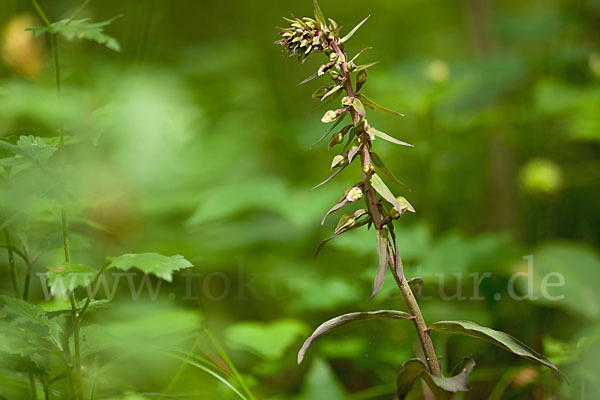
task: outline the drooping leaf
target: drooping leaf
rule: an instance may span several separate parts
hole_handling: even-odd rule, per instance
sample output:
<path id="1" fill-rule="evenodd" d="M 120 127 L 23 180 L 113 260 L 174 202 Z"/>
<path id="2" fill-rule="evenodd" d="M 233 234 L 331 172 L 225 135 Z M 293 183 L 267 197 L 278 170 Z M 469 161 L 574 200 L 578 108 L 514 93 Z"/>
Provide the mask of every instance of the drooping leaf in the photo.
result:
<path id="1" fill-rule="evenodd" d="M 345 116 L 345 115 L 346 114 L 342 115 L 334 122 L 336 123 L 332 125 L 325 134 L 314 143 L 309 147 L 311 148 L 319 143 L 329 135 L 343 120 Z"/>
<path id="2" fill-rule="evenodd" d="M 402 206 L 393 194 L 377 174 L 373 173 L 370 178 L 370 182 L 374 189 L 387 201 L 395 207 L 398 211 L 402 210 Z"/>
<path id="3" fill-rule="evenodd" d="M 140 253 L 138 254 L 127 254 L 117 257 L 108 257 L 110 264 L 108 268 L 114 268 L 127 271 L 132 268 L 136 268 L 147 274 L 152 274 L 171 283 L 173 272 L 183 269 L 193 267 L 193 265 L 181 255 L 170 256 L 166 256 L 156 253 Z"/>
<path id="4" fill-rule="evenodd" d="M 379 262 L 374 282 L 374 288 L 372 293 L 369 299 L 373 299 L 377 294 L 380 290 L 383 285 L 387 268 L 389 261 L 388 245 L 389 241 L 388 236 L 388 232 L 386 228 L 384 228 L 376 231 L 377 246 L 377 250 L 379 258 Z"/>
<path id="5" fill-rule="evenodd" d="M 338 169 L 331 174 L 327 179 L 313 187 L 309 190 L 311 191 L 327 183 L 331 180 L 336 176 L 344 169 L 350 164 L 348 163 L 347 163 L 343 165 Z"/>
<path id="6" fill-rule="evenodd" d="M 52 294 L 61 293 L 74 290 L 79 287 L 88 287 L 94 279 L 97 272 L 94 268 L 78 264 L 64 264 L 57 266 L 49 267 L 47 274 L 48 283 Z"/>
<path id="7" fill-rule="evenodd" d="M 120 45 L 116 39 L 104 33 L 104 29 L 120 16 L 117 16 L 109 20 L 95 23 L 89 22 L 89 19 L 70 20 L 66 19 L 56 22 L 48 26 L 29 28 L 27 30 L 32 31 L 36 37 L 42 33 L 49 32 L 55 34 L 60 34 L 69 40 L 76 38 L 94 41 L 115 51 L 120 51 Z"/>
<path id="8" fill-rule="evenodd" d="M 365 18 L 359 23 L 347 34 L 342 38 L 341 37 L 340 43 L 343 43 L 350 39 L 356 32 L 370 17 L 370 15 Z"/>
<path id="9" fill-rule="evenodd" d="M 461 371 L 456 375 L 448 378 L 435 376 L 430 373 L 427 366 L 423 360 L 419 359 L 412 359 L 405 362 L 401 371 L 397 379 L 397 397 L 401 400 L 405 399 L 411 388 L 415 379 L 421 375 L 438 400 L 450 400 L 452 393 L 468 391 L 471 390 L 467 383 L 468 377 L 475 366 L 475 362 L 470 358 L 465 358 L 457 370 Z"/>
<path id="10" fill-rule="evenodd" d="M 371 137 L 375 136 L 385 140 L 392 143 L 404 146 L 413 147 L 415 147 L 414 146 L 408 143 L 399 140 L 387 134 L 376 129 L 371 127 L 372 128 L 369 128 L 367 132 Z"/>
<path id="11" fill-rule="evenodd" d="M 304 358 L 306 352 L 313 341 L 317 338 L 325 334 L 335 328 L 342 325 L 353 322 L 367 319 L 386 318 L 410 320 L 413 317 L 409 314 L 401 311 L 389 310 L 377 310 L 379 311 L 367 312 L 357 312 L 340 315 L 325 322 L 318 326 L 309 338 L 305 341 L 298 354 L 298 364 L 300 364 Z"/>
<path id="12" fill-rule="evenodd" d="M 371 158 L 376 167 L 377 167 L 387 176 L 395 182 L 403 187 L 409 191 L 410 191 L 410 188 L 394 176 L 392 172 L 388 169 L 382 160 L 376 153 L 372 152 L 370 152 Z"/>
<path id="13" fill-rule="evenodd" d="M 357 95 L 362 99 L 362 101 L 365 106 L 375 110 L 378 110 L 387 113 L 399 116 L 404 116 L 404 114 L 397 112 L 379 105 L 363 94 L 362 93 Z"/>
<path id="14" fill-rule="evenodd" d="M 541 364 L 551 369 L 558 370 L 558 368 L 550 361 L 529 347 L 507 333 L 484 327 L 470 321 L 456 320 L 458 321 L 440 321 L 435 323 L 430 326 L 432 330 L 444 332 L 456 333 L 473 337 L 487 341 L 514 354 Z"/>
<path id="15" fill-rule="evenodd" d="M 321 226 L 322 225 L 324 224 L 327 217 L 332 213 L 338 210 L 344 206 L 344 205 L 348 204 L 348 200 L 345 199 L 343 200 L 332 207 L 324 216 L 321 222 Z"/>
<path id="16" fill-rule="evenodd" d="M 370 221 L 370 218 L 367 218 L 355 223 L 355 224 L 347 228 L 342 229 L 326 239 L 325 239 L 318 244 L 316 249 L 315 252 L 314 258 L 316 258 L 326 243 L 338 236 L 350 230 L 352 230 L 362 226 L 366 224 Z"/>

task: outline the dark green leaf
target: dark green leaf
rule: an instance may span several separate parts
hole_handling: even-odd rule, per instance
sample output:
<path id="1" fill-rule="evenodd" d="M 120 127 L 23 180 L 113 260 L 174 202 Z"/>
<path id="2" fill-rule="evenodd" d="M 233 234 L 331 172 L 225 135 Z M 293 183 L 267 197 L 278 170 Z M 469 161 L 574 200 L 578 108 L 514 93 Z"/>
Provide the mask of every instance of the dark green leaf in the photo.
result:
<path id="1" fill-rule="evenodd" d="M 376 167 L 377 167 L 387 176 L 395 182 L 403 187 L 409 191 L 410 191 L 410 188 L 394 176 L 392 172 L 387 168 L 381 159 L 376 153 L 372 152 L 370 152 L 371 158 Z"/>
<path id="2" fill-rule="evenodd" d="M 370 15 L 365 18 L 359 23 L 346 35 L 342 38 L 341 37 L 340 43 L 343 43 L 350 39 L 359 28 L 369 19 Z"/>
<path id="3" fill-rule="evenodd" d="M 368 319 L 384 318 L 401 319 L 408 320 L 412 319 L 411 315 L 404 312 L 392 310 L 377 310 L 379 311 L 367 312 L 357 312 L 345 314 L 331 319 L 321 324 L 304 343 L 298 354 L 298 365 L 302 362 L 306 352 L 313 341 L 317 338 L 325 334 L 335 328 L 342 325 L 353 322 Z"/>
<path id="4" fill-rule="evenodd" d="M 127 254 L 117 257 L 108 257 L 110 264 L 108 268 L 115 268 L 126 271 L 132 268 L 136 268 L 147 274 L 152 274 L 171 283 L 173 272 L 183 269 L 193 267 L 193 265 L 181 255 L 167 256 L 155 253 L 142 253 L 138 254 Z"/>
<path id="5" fill-rule="evenodd" d="M 515 338 L 506 333 L 482 326 L 470 321 L 440 321 L 435 323 L 430 326 L 432 330 L 444 332 L 456 333 L 473 337 L 487 341 L 505 350 L 517 355 L 539 363 L 551 369 L 558 370 L 558 368 L 550 361 L 532 349 Z"/>

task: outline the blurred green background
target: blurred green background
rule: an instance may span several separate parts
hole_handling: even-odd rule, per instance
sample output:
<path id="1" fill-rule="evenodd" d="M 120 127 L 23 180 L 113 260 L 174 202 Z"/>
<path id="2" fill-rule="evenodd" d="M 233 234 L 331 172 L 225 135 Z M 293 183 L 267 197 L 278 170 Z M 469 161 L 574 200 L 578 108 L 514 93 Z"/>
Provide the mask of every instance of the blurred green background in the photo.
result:
<path id="1" fill-rule="evenodd" d="M 33 273 L 41 273 L 61 261 L 59 203 L 68 202 L 75 261 L 100 268 L 105 256 L 147 251 L 183 255 L 194 263 L 194 276 L 176 275 L 173 284 L 163 283 L 155 300 L 144 290 L 135 302 L 123 277 L 112 304 L 91 314 L 84 325 L 85 373 L 93 384 L 94 398 L 158 398 L 221 399 L 238 398 L 227 386 L 195 365 L 164 354 L 174 350 L 184 358 L 195 352 L 221 366 L 220 377 L 233 375 L 216 343 L 221 344 L 250 391 L 259 399 L 393 399 L 395 378 L 404 360 L 414 357 L 414 328 L 402 321 L 369 321 L 345 326 L 316 341 L 299 367 L 295 355 L 306 336 L 322 321 L 348 311 L 405 308 L 391 278 L 375 300 L 368 302 L 377 257 L 373 231 L 353 231 L 333 241 L 314 262 L 314 246 L 333 231 L 335 217 L 320 227 L 320 217 L 358 177 L 358 169 L 349 168 L 329 184 L 308 193 L 308 189 L 326 177 L 333 154 L 324 146 L 308 147 L 326 131 L 310 95 L 320 84 L 296 85 L 321 64 L 323 56 L 311 56 L 303 66 L 285 56 L 274 43 L 283 16 L 313 14 L 310 0 L 270 1 L 95 0 L 80 15 L 100 21 L 123 15 L 105 30 L 122 44 L 120 53 L 88 41 L 60 41 L 63 90 L 60 102 L 56 98 L 52 57 L 47 36 L 34 37 L 23 29 L 42 24 L 28 0 L 1 0 L 0 136 L 55 136 L 62 123 L 67 135 L 67 197 L 56 194 L 57 177 L 40 168 L 1 183 L 2 225 L 13 210 L 20 216 L 7 222 L 14 231 L 23 231 L 38 258 Z M 560 367 L 565 379 L 478 340 L 432 333 L 446 372 L 466 355 L 478 361 L 465 399 L 596 399 L 600 394 L 598 359 L 600 352 L 600 70 L 600 0 L 346 1 L 320 0 L 323 11 L 348 30 L 368 14 L 371 18 L 346 46 L 350 54 L 373 45 L 360 59 L 382 63 L 371 69 L 364 93 L 379 103 L 405 113 L 404 119 L 370 112 L 370 120 L 381 129 L 416 146 L 412 150 L 377 141 L 378 153 L 412 191 L 390 186 L 410 201 L 418 212 L 402 217 L 397 227 L 407 277 L 424 277 L 421 303 L 426 320 L 465 319 L 508 332 L 544 354 Z M 0 369 L 0 398 L 20 399 L 29 397 L 28 375 L 8 362 Z M 534 257 L 533 293 L 539 300 L 516 300 L 507 293 L 512 274 L 527 270 L 525 255 Z M 52 21 L 68 18 L 81 3 L 63 0 L 39 1 Z M 61 309 L 65 299 L 45 301 L 40 278 L 32 279 L 30 300 L 49 310 Z M 548 272 L 561 272 L 566 285 L 548 289 L 559 301 L 548 300 L 541 291 L 541 281 Z M 0 294 L 13 294 L 5 250 L 0 249 Z M 67 398 L 61 373 L 49 371 L 53 398 Z M 478 289 L 481 300 L 455 298 L 474 295 L 473 273 L 491 272 Z M 528 281 L 519 278 L 517 293 L 526 293 Z M 18 260 L 20 284 L 25 266 Z M 411 398 L 424 398 L 417 386 Z"/>

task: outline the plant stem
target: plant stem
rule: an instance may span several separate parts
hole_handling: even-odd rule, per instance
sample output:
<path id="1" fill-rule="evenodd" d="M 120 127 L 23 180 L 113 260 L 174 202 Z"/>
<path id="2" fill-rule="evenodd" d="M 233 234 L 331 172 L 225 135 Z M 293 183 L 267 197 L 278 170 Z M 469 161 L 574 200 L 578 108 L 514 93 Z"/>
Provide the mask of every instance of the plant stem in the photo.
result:
<path id="1" fill-rule="evenodd" d="M 17 276 L 16 266 L 13 253 L 13 249 L 11 244 L 10 237 L 8 230 L 4 228 L 5 239 L 8 257 L 8 261 L 10 269 L 12 281 L 14 292 L 15 297 L 19 298 L 19 292 Z"/>
<path id="2" fill-rule="evenodd" d="M 35 381 L 35 377 L 33 373 L 34 372 L 29 372 L 29 378 L 31 395 L 33 400 L 37 400 L 37 390 Z"/>
<path id="3" fill-rule="evenodd" d="M 397 284 L 412 316 L 419 339 L 430 373 L 435 376 L 442 376 L 441 370 L 427 326 L 421 312 L 417 301 L 411 289 L 402 272 L 398 275 L 397 271 L 402 271 L 400 256 L 396 248 L 395 257 L 390 257 L 391 263 L 393 263 L 392 271 Z M 373 168 L 370 161 L 370 154 L 369 150 L 371 145 L 368 135 L 363 134 L 364 139 L 360 149 L 360 156 L 363 182 L 365 186 L 365 198 L 368 211 L 375 228 L 379 230 L 385 227 L 382 226 L 383 218 L 376 197 L 376 193 L 370 182 L 370 175 Z M 344 88 L 348 96 L 353 97 L 356 95 L 352 83 L 346 62 L 342 62 L 342 72 L 345 78 L 344 84 Z M 361 131 L 359 124 L 363 116 L 359 115 L 353 108 L 349 108 L 356 133 Z M 349 60 L 346 52 L 332 39 L 331 44 L 333 48 L 340 57 L 344 57 L 344 60 Z M 393 229 L 393 223 L 389 222 L 390 228 Z M 390 255 L 394 255 L 393 250 Z"/>
<path id="4" fill-rule="evenodd" d="M 34 261 L 29 258 L 29 255 L 23 258 L 27 266 L 24 287 L 23 296 L 23 300 L 27 301 L 29 292 L 31 278 L 31 274 Z"/>

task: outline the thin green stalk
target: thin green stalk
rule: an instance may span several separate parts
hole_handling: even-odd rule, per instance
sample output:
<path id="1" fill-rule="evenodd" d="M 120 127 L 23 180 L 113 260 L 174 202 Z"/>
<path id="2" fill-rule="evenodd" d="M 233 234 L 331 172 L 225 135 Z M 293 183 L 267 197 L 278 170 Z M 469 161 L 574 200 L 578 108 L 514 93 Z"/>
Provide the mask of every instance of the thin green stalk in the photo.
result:
<path id="1" fill-rule="evenodd" d="M 87 6 L 91 1 L 92 0 L 86 0 L 77 10 L 69 19 L 66 24 L 67 25 L 69 25 L 74 19 L 80 15 L 80 14 Z"/>
<path id="2" fill-rule="evenodd" d="M 34 261 L 30 259 L 28 255 L 24 258 L 24 260 L 27 266 L 25 280 L 23 294 L 23 300 L 27 301 L 29 292 L 31 278 L 31 274 Z"/>
<path id="3" fill-rule="evenodd" d="M 13 253 L 13 249 L 11 244 L 10 237 L 8 230 L 4 228 L 5 239 L 8 256 L 8 261 L 10 269 L 12 281 L 14 292 L 15 297 L 19 298 L 19 292 L 17 276 L 16 266 Z"/>
<path id="4" fill-rule="evenodd" d="M 37 389 L 35 381 L 35 377 L 32 371 L 29 374 L 29 378 L 31 395 L 33 400 L 37 400 Z"/>

